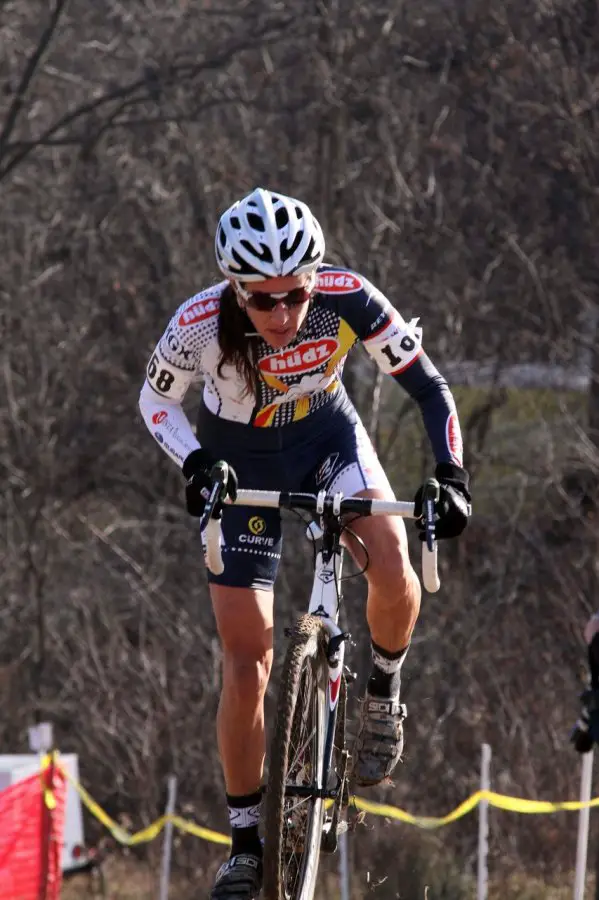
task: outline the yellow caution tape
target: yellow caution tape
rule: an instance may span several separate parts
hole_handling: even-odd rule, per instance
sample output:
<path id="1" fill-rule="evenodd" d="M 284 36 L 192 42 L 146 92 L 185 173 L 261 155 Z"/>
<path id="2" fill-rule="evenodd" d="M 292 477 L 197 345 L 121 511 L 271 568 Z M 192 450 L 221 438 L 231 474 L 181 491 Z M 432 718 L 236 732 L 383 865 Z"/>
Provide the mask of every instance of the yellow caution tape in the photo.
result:
<path id="1" fill-rule="evenodd" d="M 503 795 L 490 791 L 478 791 L 480 800 L 486 800 L 490 805 L 504 810 L 528 814 L 544 814 L 562 811 L 579 811 L 585 808 L 599 807 L 599 796 L 588 801 L 562 801 L 556 802 L 529 800 Z"/>
<path id="2" fill-rule="evenodd" d="M 183 831 L 205 840 L 229 846 L 231 845 L 231 837 L 199 826 L 194 823 L 176 816 L 170 817 L 174 826 Z"/>
<path id="3" fill-rule="evenodd" d="M 39 775 L 45 805 L 48 810 L 53 811 L 57 805 L 56 798 L 52 789 L 47 783 L 45 777 L 45 772 L 52 764 L 56 762 L 55 754 L 47 754 L 42 758 L 41 765 L 41 769 Z"/>
<path id="4" fill-rule="evenodd" d="M 404 822 L 422 828 L 433 828 L 445 826 L 457 820 L 473 810 L 479 804 L 481 792 L 477 792 L 465 800 L 453 811 L 442 817 L 431 817 L 415 816 L 399 808 L 353 796 L 350 800 L 350 804 L 360 810 L 371 814 Z"/>
<path id="5" fill-rule="evenodd" d="M 94 817 L 104 825 L 118 843 L 128 846 L 132 846 L 151 841 L 158 837 L 167 822 L 171 821 L 179 830 L 186 832 L 204 840 L 229 846 L 231 842 L 231 837 L 203 827 L 177 816 L 168 816 L 164 815 L 141 831 L 131 834 L 115 822 L 93 799 L 81 784 L 77 782 L 65 768 L 61 766 L 61 770 L 67 779 L 77 791 L 84 805 Z"/>
<path id="6" fill-rule="evenodd" d="M 599 807 L 599 797 L 588 801 L 566 801 L 556 802 L 531 800 L 503 795 L 490 791 L 478 790 L 447 815 L 440 817 L 415 816 L 399 808 L 355 797 L 351 797 L 351 804 L 361 811 L 407 823 L 422 828 L 438 828 L 456 821 L 476 808 L 481 802 L 486 801 L 490 806 L 508 811 L 526 814 L 547 814 L 562 811 L 578 811 L 584 808 Z"/>
<path id="7" fill-rule="evenodd" d="M 547 814 L 562 811 L 578 811 L 584 808 L 599 807 L 599 797 L 586 801 L 566 801 L 554 802 L 530 800 L 480 790 L 474 793 L 448 814 L 440 817 L 416 816 L 400 808 L 354 796 L 350 797 L 350 805 L 363 812 L 402 822 L 424 829 L 438 828 L 451 824 L 474 810 L 481 802 L 486 801 L 490 806 L 508 811 L 526 814 Z M 179 830 L 204 840 L 228 846 L 232 843 L 229 836 L 198 825 L 177 815 L 164 815 L 144 829 L 132 834 L 120 826 L 98 805 L 84 788 L 61 766 L 61 771 L 77 791 L 84 805 L 110 832 L 117 842 L 129 846 L 152 841 L 161 833 L 166 823 L 170 822 Z"/>

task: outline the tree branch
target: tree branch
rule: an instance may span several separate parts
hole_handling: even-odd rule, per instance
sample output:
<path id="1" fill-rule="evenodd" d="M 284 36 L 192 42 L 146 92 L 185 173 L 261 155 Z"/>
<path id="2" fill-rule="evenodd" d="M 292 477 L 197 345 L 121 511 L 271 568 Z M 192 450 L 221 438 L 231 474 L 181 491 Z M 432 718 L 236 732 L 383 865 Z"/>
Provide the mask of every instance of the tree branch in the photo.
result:
<path id="1" fill-rule="evenodd" d="M 122 86 L 98 98 L 81 104 L 69 113 L 63 116 L 50 126 L 33 142 L 14 155 L 10 161 L 0 168 L 0 181 L 6 178 L 9 173 L 25 160 L 36 147 L 47 143 L 49 139 L 84 116 L 96 111 L 115 101 L 129 98 L 131 105 L 152 100 L 157 86 L 161 89 L 190 80 L 205 71 L 219 68 L 225 65 L 239 53 L 249 49 L 254 49 L 261 38 L 263 43 L 275 42 L 283 34 L 287 36 L 289 27 L 294 21 L 293 17 L 274 25 L 265 25 L 261 33 L 250 36 L 246 33 L 243 39 L 239 39 L 209 59 L 196 63 L 183 63 L 179 65 L 167 66 L 156 72 L 156 76 L 150 85 L 146 74 L 127 85 Z M 131 97 L 137 91 L 143 91 L 142 95 L 136 100 Z M 274 28 L 278 30 L 273 34 L 267 34 Z M 61 0 L 65 4 L 69 0 Z"/>
<path id="2" fill-rule="evenodd" d="M 25 98 L 44 55 L 48 49 L 59 22 L 70 0 L 56 0 L 55 8 L 35 50 L 31 56 L 25 68 L 12 103 L 8 111 L 4 125 L 0 134 L 0 161 L 5 154 L 6 145 L 15 126 L 24 103 Z"/>

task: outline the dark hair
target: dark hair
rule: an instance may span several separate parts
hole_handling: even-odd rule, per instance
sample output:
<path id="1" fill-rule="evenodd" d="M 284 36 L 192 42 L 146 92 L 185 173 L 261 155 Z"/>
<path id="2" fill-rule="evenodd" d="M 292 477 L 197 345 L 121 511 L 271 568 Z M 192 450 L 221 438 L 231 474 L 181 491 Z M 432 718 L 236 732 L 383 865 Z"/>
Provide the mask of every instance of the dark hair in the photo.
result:
<path id="1" fill-rule="evenodd" d="M 245 395 L 253 394 L 257 398 L 258 392 L 259 374 L 257 366 L 256 349 L 256 338 L 248 336 L 247 332 L 254 332 L 254 327 L 246 312 L 239 306 L 235 292 L 231 284 L 228 284 L 222 292 L 220 300 L 220 310 L 218 328 L 218 341 L 221 353 L 217 369 L 218 376 L 222 377 L 222 367 L 228 364 L 234 365 L 237 372 L 245 383 Z"/>

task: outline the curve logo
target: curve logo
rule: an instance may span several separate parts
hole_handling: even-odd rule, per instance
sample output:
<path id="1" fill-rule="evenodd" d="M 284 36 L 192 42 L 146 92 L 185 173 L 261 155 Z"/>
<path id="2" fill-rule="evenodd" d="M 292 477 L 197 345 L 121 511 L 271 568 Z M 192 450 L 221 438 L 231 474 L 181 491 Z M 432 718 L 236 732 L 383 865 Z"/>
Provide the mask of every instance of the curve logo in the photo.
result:
<path id="1" fill-rule="evenodd" d="M 249 519 L 248 526 L 251 533 L 255 535 L 260 535 L 264 533 L 266 529 L 266 522 L 262 517 L 258 516 L 254 516 Z"/>
<path id="2" fill-rule="evenodd" d="M 268 356 L 259 361 L 259 367 L 265 374 L 280 375 L 294 375 L 306 372 L 319 367 L 333 356 L 339 345 L 335 339 L 329 338 L 304 342 L 293 349 Z"/>
<path id="3" fill-rule="evenodd" d="M 219 297 L 212 296 L 197 300 L 181 312 L 178 321 L 179 326 L 184 327 L 196 324 L 217 314 L 219 310 Z"/>
<path id="4" fill-rule="evenodd" d="M 355 274 L 348 272 L 327 271 L 317 274 L 316 290 L 320 292 L 327 293 L 339 294 L 355 292 L 363 288 L 362 280 Z"/>
<path id="5" fill-rule="evenodd" d="M 162 410 L 152 415 L 152 420 L 153 424 L 158 425 L 165 421 L 168 415 L 166 411 Z"/>
<path id="6" fill-rule="evenodd" d="M 463 445 L 461 432 L 459 422 L 456 414 L 452 412 L 447 419 L 446 430 L 446 438 L 448 447 L 455 462 L 461 467 L 463 463 Z"/>

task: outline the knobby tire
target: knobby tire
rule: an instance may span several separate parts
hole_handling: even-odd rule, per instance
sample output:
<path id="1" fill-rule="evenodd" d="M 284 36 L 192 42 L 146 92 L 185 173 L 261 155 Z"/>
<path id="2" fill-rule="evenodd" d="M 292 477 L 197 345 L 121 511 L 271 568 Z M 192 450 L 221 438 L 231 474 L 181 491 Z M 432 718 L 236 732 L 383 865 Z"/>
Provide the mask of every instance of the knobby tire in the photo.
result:
<path id="1" fill-rule="evenodd" d="M 265 803 L 264 881 L 263 900 L 312 900 L 316 883 L 324 815 L 324 801 L 320 798 L 305 799 L 285 797 L 285 789 L 288 782 L 306 784 L 322 777 L 325 733 L 327 716 L 326 691 L 328 672 L 325 652 L 326 632 L 319 617 L 304 615 L 299 619 L 290 636 L 281 676 L 276 719 L 269 756 L 269 773 Z M 311 747 L 304 757 L 297 756 L 299 737 L 306 716 L 312 731 Z M 296 859 L 295 846 L 301 850 L 299 863 Z M 298 702 L 300 692 L 309 694 Z M 306 699 L 312 708 L 306 710 Z"/>

